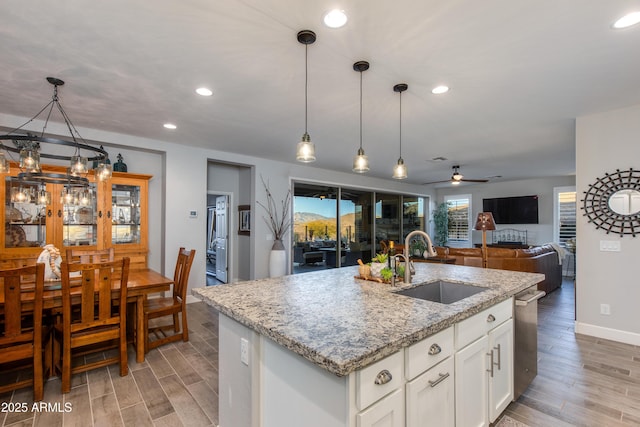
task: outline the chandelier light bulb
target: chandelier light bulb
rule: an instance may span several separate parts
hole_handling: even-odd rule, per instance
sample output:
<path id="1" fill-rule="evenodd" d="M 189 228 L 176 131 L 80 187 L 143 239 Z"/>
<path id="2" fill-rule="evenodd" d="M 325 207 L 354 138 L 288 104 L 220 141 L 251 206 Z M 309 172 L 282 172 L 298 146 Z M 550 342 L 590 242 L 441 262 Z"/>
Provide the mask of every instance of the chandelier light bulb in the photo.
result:
<path id="1" fill-rule="evenodd" d="M 47 191 L 43 188 L 41 188 L 37 196 L 37 204 L 40 205 L 47 205 L 51 204 L 51 193 Z"/>
<path id="2" fill-rule="evenodd" d="M 0 153 L 0 173 L 9 173 L 10 171 L 10 165 L 7 159 L 6 158 L 4 153 Z"/>
<path id="3" fill-rule="evenodd" d="M 103 163 L 100 163 L 96 169 L 96 176 L 99 182 L 100 181 L 104 181 L 109 180 L 112 176 L 112 165 Z"/>
<path id="4" fill-rule="evenodd" d="M 88 172 L 88 162 L 86 157 L 76 156 L 72 156 L 70 162 L 71 163 L 70 170 L 71 175 L 75 176 L 79 176 L 84 175 Z"/>
<path id="5" fill-rule="evenodd" d="M 20 151 L 20 169 L 28 173 L 35 173 L 40 171 L 40 156 L 37 150 L 28 149 L 24 149 Z"/>

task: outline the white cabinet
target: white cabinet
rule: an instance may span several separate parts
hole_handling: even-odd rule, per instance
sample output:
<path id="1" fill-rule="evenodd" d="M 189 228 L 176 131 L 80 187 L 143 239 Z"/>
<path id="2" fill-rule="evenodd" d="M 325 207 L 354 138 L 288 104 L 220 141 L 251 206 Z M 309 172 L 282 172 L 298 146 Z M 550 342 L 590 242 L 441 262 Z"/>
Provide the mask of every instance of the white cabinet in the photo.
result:
<path id="1" fill-rule="evenodd" d="M 513 398 L 513 322 L 512 318 L 513 302 L 509 299 L 477 314 L 456 325 L 456 342 L 467 345 L 458 349 L 455 356 L 456 388 L 455 399 L 457 427 L 474 426 L 489 426 L 506 407 Z"/>
<path id="2" fill-rule="evenodd" d="M 456 353 L 455 357 L 456 383 L 455 405 L 456 409 L 456 426 L 488 426 L 488 390 L 487 357 L 488 337 L 484 336 Z"/>
<path id="3" fill-rule="evenodd" d="M 406 395 L 407 427 L 455 427 L 454 392 L 454 359 L 450 357 L 445 360 L 410 382 L 406 385 Z"/>
<path id="4" fill-rule="evenodd" d="M 490 368 L 489 387 L 489 418 L 491 422 L 495 421 L 497 418 L 506 408 L 513 399 L 514 388 L 513 342 L 513 320 L 510 319 L 490 332 L 489 335 L 490 359 L 493 358 L 493 369 Z"/>
<path id="5" fill-rule="evenodd" d="M 405 414 L 404 393 L 402 389 L 398 389 L 377 403 L 356 415 L 356 427 L 401 427 L 405 426 Z"/>

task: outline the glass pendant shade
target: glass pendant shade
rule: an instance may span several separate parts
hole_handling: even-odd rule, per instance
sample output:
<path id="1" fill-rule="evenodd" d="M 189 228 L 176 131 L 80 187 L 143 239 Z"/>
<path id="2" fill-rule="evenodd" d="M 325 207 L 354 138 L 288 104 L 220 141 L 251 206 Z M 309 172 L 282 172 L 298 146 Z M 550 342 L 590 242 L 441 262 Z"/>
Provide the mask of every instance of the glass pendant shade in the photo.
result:
<path id="1" fill-rule="evenodd" d="M 0 173 L 9 173 L 10 171 L 10 165 L 7 159 L 6 158 L 4 153 L 0 153 Z"/>
<path id="2" fill-rule="evenodd" d="M 40 156 L 37 150 L 33 149 L 24 149 L 20 151 L 20 169 L 27 173 L 33 173 L 40 172 Z"/>
<path id="3" fill-rule="evenodd" d="M 42 188 L 43 189 L 40 189 L 37 195 L 37 204 L 40 205 L 50 205 L 51 203 L 51 193 Z"/>
<path id="4" fill-rule="evenodd" d="M 92 201 L 92 196 L 91 191 L 87 188 L 83 190 L 78 194 L 78 204 L 81 206 L 90 206 Z"/>
<path id="5" fill-rule="evenodd" d="M 15 187 L 11 189 L 11 194 L 10 198 L 12 203 L 30 203 L 31 197 L 29 189 L 21 187 Z"/>
<path id="6" fill-rule="evenodd" d="M 71 187 L 65 187 L 61 192 L 61 198 L 60 200 L 62 204 L 68 205 L 72 205 L 76 204 L 76 196 L 74 192 Z"/>
<path id="7" fill-rule="evenodd" d="M 408 175 L 407 174 L 407 169 L 402 158 L 399 158 L 397 163 L 394 168 L 392 178 L 397 179 L 406 179 Z"/>
<path id="8" fill-rule="evenodd" d="M 357 155 L 354 157 L 353 168 L 353 172 L 360 173 L 364 173 L 370 170 L 369 165 L 368 158 L 365 154 L 363 149 L 361 148 L 357 151 Z"/>
<path id="9" fill-rule="evenodd" d="M 88 162 L 86 157 L 76 156 L 72 156 L 70 162 L 70 171 L 71 175 L 75 176 L 84 175 L 88 172 Z"/>
<path id="10" fill-rule="evenodd" d="M 302 138 L 301 142 L 298 143 L 297 146 L 296 160 L 305 163 L 313 162 L 316 160 L 315 153 L 315 145 L 311 142 L 309 134 L 305 132 Z"/>
<path id="11" fill-rule="evenodd" d="M 100 181 L 104 181 L 109 180 L 112 176 L 112 166 L 109 164 L 101 163 L 97 165 L 96 172 L 96 176 L 99 182 Z"/>

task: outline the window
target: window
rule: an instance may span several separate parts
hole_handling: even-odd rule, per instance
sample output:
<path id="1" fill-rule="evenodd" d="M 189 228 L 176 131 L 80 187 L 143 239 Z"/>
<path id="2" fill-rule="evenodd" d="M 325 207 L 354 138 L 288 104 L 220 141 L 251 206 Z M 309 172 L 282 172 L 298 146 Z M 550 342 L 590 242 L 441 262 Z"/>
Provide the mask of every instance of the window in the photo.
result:
<path id="1" fill-rule="evenodd" d="M 576 194 L 575 187 L 558 187 L 554 189 L 554 240 L 559 243 L 562 247 L 566 247 L 566 242 L 571 239 L 575 239 L 576 235 Z"/>
<path id="2" fill-rule="evenodd" d="M 470 231 L 471 195 L 458 195 L 454 196 L 445 196 L 445 201 L 448 205 L 449 212 L 448 239 L 452 243 L 456 242 L 459 243 L 466 242 L 470 243 L 471 238 Z"/>

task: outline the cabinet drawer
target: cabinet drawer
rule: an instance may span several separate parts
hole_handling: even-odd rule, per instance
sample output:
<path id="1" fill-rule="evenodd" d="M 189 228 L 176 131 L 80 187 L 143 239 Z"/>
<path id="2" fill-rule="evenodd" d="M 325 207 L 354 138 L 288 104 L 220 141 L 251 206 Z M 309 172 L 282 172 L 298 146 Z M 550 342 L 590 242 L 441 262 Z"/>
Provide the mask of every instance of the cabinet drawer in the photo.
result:
<path id="1" fill-rule="evenodd" d="M 403 383 L 403 352 L 400 351 L 363 369 L 356 372 L 356 402 L 358 410 L 362 410 L 394 390 L 400 387 Z"/>
<path id="2" fill-rule="evenodd" d="M 450 327 L 412 345 L 405 350 L 405 375 L 408 380 L 411 380 L 454 353 L 454 328 Z"/>
<path id="3" fill-rule="evenodd" d="M 404 394 L 402 390 L 397 390 L 366 410 L 356 415 L 356 427 L 371 427 L 386 426 L 393 427 L 405 426 L 405 407 Z"/>
<path id="4" fill-rule="evenodd" d="M 512 317 L 513 309 L 513 299 L 510 298 L 462 321 L 455 325 L 455 337 L 456 349 L 460 349 L 477 339 L 502 323 Z"/>

